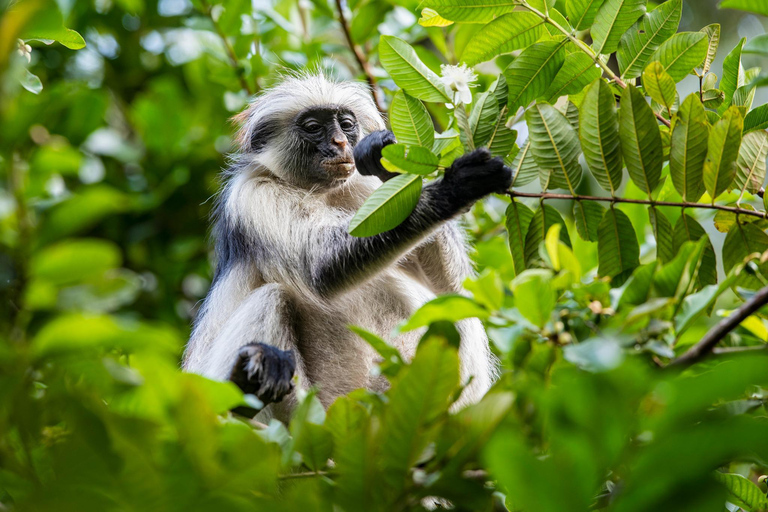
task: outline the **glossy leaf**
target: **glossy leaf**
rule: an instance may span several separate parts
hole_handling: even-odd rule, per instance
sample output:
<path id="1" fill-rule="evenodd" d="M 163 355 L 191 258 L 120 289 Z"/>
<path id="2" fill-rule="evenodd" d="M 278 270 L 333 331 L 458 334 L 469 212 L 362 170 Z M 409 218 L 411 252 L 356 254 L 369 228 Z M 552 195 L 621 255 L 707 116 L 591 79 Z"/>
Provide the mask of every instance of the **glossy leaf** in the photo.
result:
<path id="1" fill-rule="evenodd" d="M 560 69 L 551 85 L 543 95 L 550 103 L 554 103 L 559 97 L 579 93 L 588 85 L 601 76 L 600 68 L 595 64 L 593 59 L 582 52 L 576 52 L 566 55 L 563 65 Z"/>
<path id="2" fill-rule="evenodd" d="M 521 11 L 503 15 L 487 24 L 472 37 L 467 44 L 460 59 L 469 65 L 474 65 L 489 60 L 498 55 L 511 52 L 529 46 L 538 40 L 544 32 L 544 23 L 542 19 L 530 12 Z"/>
<path id="3" fill-rule="evenodd" d="M 721 28 L 720 24 L 712 24 L 700 30 L 707 36 L 708 44 L 707 55 L 702 66 L 703 73 L 705 74 L 709 72 L 712 64 L 716 56 L 719 45 L 721 34 Z"/>
<path id="4" fill-rule="evenodd" d="M 438 12 L 440 16 L 446 19 L 457 22 L 476 23 L 486 23 L 503 14 L 513 11 L 519 3 L 514 0 L 483 0 L 482 2 L 458 0 L 429 0 L 422 6 L 430 8 Z"/>
<path id="5" fill-rule="evenodd" d="M 768 103 L 763 105 L 759 106 L 747 114 L 744 121 L 744 132 L 746 133 L 751 131 L 768 129 Z"/>
<path id="6" fill-rule="evenodd" d="M 434 127 L 430 116 L 422 102 L 402 91 L 398 91 L 392 101 L 389 120 L 392 129 L 399 143 L 410 145 L 419 145 L 430 149 L 434 143 Z"/>
<path id="7" fill-rule="evenodd" d="M 591 31 L 593 42 L 593 47 L 597 53 L 608 54 L 617 50 L 621 38 L 639 18 L 646 13 L 646 0 L 605 0 L 598 10 Z"/>
<path id="8" fill-rule="evenodd" d="M 744 84 L 745 78 L 745 72 L 741 60 L 742 50 L 747 39 L 743 38 L 725 58 L 723 64 L 723 74 L 719 88 L 724 92 L 724 102 L 719 109 L 720 113 L 724 112 L 730 105 L 736 90 Z"/>
<path id="9" fill-rule="evenodd" d="M 650 194 L 659 182 L 663 161 L 663 150 L 661 137 L 656 119 L 651 108 L 640 91 L 630 84 L 622 93 L 619 117 L 619 130 L 622 154 L 631 179 L 644 192 Z"/>
<path id="10" fill-rule="evenodd" d="M 519 275 L 526 268 L 525 251 L 525 242 L 528 231 L 534 212 L 524 204 L 514 199 L 506 209 L 506 225 L 509 247 L 512 255 L 513 269 L 515 275 Z"/>
<path id="11" fill-rule="evenodd" d="M 619 138 L 619 125 L 616 107 L 616 101 L 609 85 L 604 80 L 598 80 L 588 88 L 583 100 L 579 128 L 579 136 L 585 160 L 593 175 L 603 189 L 614 194 L 620 188 L 623 172 L 621 146 Z"/>
<path id="12" fill-rule="evenodd" d="M 737 170 L 736 163 L 742 138 L 743 124 L 743 117 L 738 107 L 732 107 L 727 110 L 722 119 L 713 126 L 710 132 L 708 140 L 708 151 L 703 172 L 703 179 L 706 190 L 713 200 L 730 187 Z"/>
<path id="13" fill-rule="evenodd" d="M 618 50 L 616 54 L 619 65 L 619 69 L 623 78 L 634 78 L 639 77 L 652 55 L 660 45 L 674 35 L 679 24 L 682 12 L 682 0 L 668 0 L 642 18 L 629 29 L 621 38 Z"/>
<path id="14" fill-rule="evenodd" d="M 755 194 L 759 191 L 765 181 L 766 171 L 766 160 L 768 157 L 768 133 L 764 131 L 754 131 L 747 134 L 743 137 L 737 161 L 737 171 L 735 177 L 735 183 L 739 190 Z"/>
<path id="15" fill-rule="evenodd" d="M 598 227 L 598 257 L 599 261 L 598 274 L 602 276 L 614 277 L 625 272 L 630 271 L 639 266 L 639 247 L 634 229 L 628 217 L 620 210 L 613 208 L 608 208 L 604 213 L 603 218 Z"/>
<path id="16" fill-rule="evenodd" d="M 737 9 L 763 15 L 768 17 L 768 5 L 762 0 L 723 0 L 718 6 L 722 9 Z"/>
<path id="17" fill-rule="evenodd" d="M 419 175 L 405 174 L 391 179 L 375 190 L 360 208 L 350 222 L 349 231 L 353 236 L 362 237 L 372 236 L 394 228 L 406 219 L 418 202 L 422 185 L 422 179 Z"/>
<path id="18" fill-rule="evenodd" d="M 383 148 L 381 162 L 384 167 L 391 172 L 402 172 L 423 175 L 430 174 L 436 170 L 439 162 L 438 156 L 433 154 L 429 149 L 418 145 L 410 146 L 400 143 L 389 145 Z"/>
<path id="19" fill-rule="evenodd" d="M 676 82 L 683 80 L 693 69 L 701 65 L 707 57 L 709 41 L 705 33 L 699 32 L 682 32 L 676 34 L 658 48 L 651 57 L 649 61 L 660 61 L 664 69 L 672 78 Z"/>
<path id="20" fill-rule="evenodd" d="M 494 130 L 496 122 L 499 120 L 499 106 L 493 90 L 488 90 L 478 96 L 477 100 L 472 106 L 472 110 L 469 119 L 469 125 L 470 131 L 467 135 L 472 137 L 474 147 L 481 147 L 488 139 Z"/>
<path id="21" fill-rule="evenodd" d="M 382 65 L 397 85 L 407 93 L 415 98 L 430 102 L 450 102 L 451 98 L 440 81 L 439 77 L 421 61 L 412 47 L 402 39 L 392 36 L 385 35 L 380 38 L 379 47 L 379 55 Z"/>
<path id="22" fill-rule="evenodd" d="M 548 103 L 537 103 L 526 111 L 526 121 L 528 125 L 532 151 L 534 159 L 541 168 L 552 170 L 552 179 L 550 185 L 557 188 L 567 188 L 574 194 L 577 187 L 581 180 L 582 169 L 579 160 L 580 148 L 577 133 L 565 116 Z"/>
<path id="23" fill-rule="evenodd" d="M 703 171 L 708 149 L 707 143 L 709 134 L 709 127 L 704 108 L 697 94 L 691 94 L 685 100 L 678 111 L 671 138 L 670 163 L 670 174 L 675 188 L 685 201 L 696 202 L 704 192 L 703 177 Z"/>
<path id="24" fill-rule="evenodd" d="M 565 58 L 564 46 L 566 39 L 537 42 L 525 49 L 503 72 L 507 83 L 509 97 L 507 107 L 512 114 L 520 107 L 525 107 L 533 100 L 544 94 L 562 66 Z"/>

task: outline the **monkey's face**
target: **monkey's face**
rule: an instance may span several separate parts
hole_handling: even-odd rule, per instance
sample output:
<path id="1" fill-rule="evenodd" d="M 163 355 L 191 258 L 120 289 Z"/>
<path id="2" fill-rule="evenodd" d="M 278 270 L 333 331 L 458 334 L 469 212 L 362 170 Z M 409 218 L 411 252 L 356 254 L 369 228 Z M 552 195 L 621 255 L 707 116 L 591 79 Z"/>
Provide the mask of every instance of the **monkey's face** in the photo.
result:
<path id="1" fill-rule="evenodd" d="M 293 157 L 294 169 L 306 184 L 331 187 L 343 184 L 355 171 L 353 149 L 359 138 L 360 130 L 357 120 L 351 111 L 342 107 L 315 107 L 304 110 L 296 116 L 293 130 L 299 141 L 297 152 Z"/>

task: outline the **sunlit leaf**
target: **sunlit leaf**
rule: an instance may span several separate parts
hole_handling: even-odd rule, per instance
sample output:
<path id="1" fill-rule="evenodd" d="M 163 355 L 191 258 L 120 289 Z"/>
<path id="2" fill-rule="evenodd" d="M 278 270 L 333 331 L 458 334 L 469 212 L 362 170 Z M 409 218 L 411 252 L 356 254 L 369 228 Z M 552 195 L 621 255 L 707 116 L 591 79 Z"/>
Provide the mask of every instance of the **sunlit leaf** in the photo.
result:
<path id="1" fill-rule="evenodd" d="M 469 126 L 470 130 L 467 135 L 472 137 L 474 147 L 480 147 L 487 141 L 494 129 L 496 124 L 499 119 L 499 106 L 493 90 L 488 90 L 478 96 L 477 100 L 473 103 L 471 113 L 469 117 Z"/>
<path id="2" fill-rule="evenodd" d="M 566 12 L 573 26 L 578 30 L 584 30 L 590 27 L 594 21 L 598 10 L 605 0 L 567 0 L 566 5 Z"/>
<path id="3" fill-rule="evenodd" d="M 530 12 L 521 11 L 503 15 L 489 23 L 474 35 L 467 44 L 460 59 L 469 65 L 474 65 L 481 62 L 489 60 L 500 54 L 507 53 L 530 46 L 540 38 L 544 31 L 544 23 L 541 18 Z"/>
<path id="4" fill-rule="evenodd" d="M 602 188 L 614 194 L 621 187 L 622 173 L 622 157 L 619 136 L 619 126 L 615 98 L 608 84 L 602 80 L 598 80 L 588 88 L 583 100 L 580 119 L 579 134 L 584 157 L 593 175 Z"/>
<path id="5" fill-rule="evenodd" d="M 421 16 L 418 21 L 419 24 L 425 27 L 444 27 L 449 26 L 455 22 L 447 20 L 439 15 L 434 9 L 426 8 L 421 11 Z"/>
<path id="6" fill-rule="evenodd" d="M 646 13 L 646 0 L 605 0 L 598 10 L 591 31 L 593 42 L 593 47 L 597 53 L 608 54 L 617 50 L 621 38 L 640 17 Z"/>
<path id="7" fill-rule="evenodd" d="M 518 108 L 527 106 L 531 101 L 544 94 L 563 64 L 565 57 L 564 46 L 567 39 L 543 41 L 534 44 L 525 49 L 504 71 L 509 93 L 508 107 L 510 112 L 515 112 Z"/>
<path id="8" fill-rule="evenodd" d="M 724 102 L 718 110 L 722 114 L 731 104 L 733 96 L 738 88 L 744 85 L 745 79 L 745 72 L 741 60 L 742 50 L 747 39 L 743 38 L 725 58 L 723 64 L 723 74 L 719 89 L 723 91 L 724 95 Z"/>
<path id="9" fill-rule="evenodd" d="M 763 130 L 749 132 L 743 137 L 737 161 L 737 171 L 735 177 L 735 183 L 739 190 L 756 194 L 763 185 L 766 174 L 766 159 L 768 159 L 768 133 Z"/>
<path id="10" fill-rule="evenodd" d="M 353 236 L 362 237 L 372 236 L 394 228 L 406 219 L 418 202 L 422 185 L 422 179 L 419 175 L 404 174 L 389 180 L 376 190 L 371 195 L 360 208 L 350 222 L 349 231 Z"/>
<path id="11" fill-rule="evenodd" d="M 595 80 L 601 76 L 601 71 L 592 58 L 582 52 L 576 52 L 566 55 L 563 65 L 558 72 L 554 80 L 547 90 L 543 95 L 550 103 L 554 103 L 559 97 L 578 93 Z"/>
<path id="12" fill-rule="evenodd" d="M 519 3 L 514 0 L 485 0 L 481 1 L 473 0 L 468 1 L 462 0 L 429 0 L 424 3 L 424 7 L 430 8 L 438 12 L 443 18 L 457 22 L 476 23 L 485 23 L 489 22 L 500 15 L 513 11 Z"/>
<path id="13" fill-rule="evenodd" d="M 619 47 L 616 54 L 622 78 L 637 78 L 642 72 L 651 56 L 661 44 L 670 38 L 676 31 L 679 24 L 682 12 L 682 0 L 668 0 L 643 17 L 621 36 Z"/>
<path id="14" fill-rule="evenodd" d="M 410 145 L 419 145 L 430 149 L 434 143 L 434 127 L 430 116 L 422 102 L 402 91 L 398 91 L 392 100 L 389 119 L 391 127 L 399 143 Z"/>
<path id="15" fill-rule="evenodd" d="M 718 7 L 722 9 L 736 9 L 751 12 L 768 16 L 768 6 L 761 0 L 722 0 Z"/>
<path id="16" fill-rule="evenodd" d="M 712 64 L 716 56 L 719 45 L 721 34 L 721 28 L 720 24 L 712 24 L 700 30 L 707 35 L 708 45 L 707 56 L 702 67 L 703 73 L 705 74 L 709 72 Z"/>
<path id="17" fill-rule="evenodd" d="M 663 67 L 660 62 L 655 61 L 650 63 L 644 71 L 642 77 L 645 90 L 651 98 L 666 108 L 670 114 L 677 98 L 677 92 L 674 80 L 665 72 Z"/>
<path id="18" fill-rule="evenodd" d="M 382 64 L 396 84 L 413 97 L 424 101 L 445 103 L 452 101 L 436 73 L 432 71 L 420 60 L 411 46 L 402 39 L 392 36 L 385 35 L 380 38 L 379 47 L 379 56 Z"/>
<path id="19" fill-rule="evenodd" d="M 728 500 L 747 511 L 759 511 L 768 510 L 768 499 L 763 491 L 750 480 L 738 474 L 714 472 L 715 480 L 725 486 L 729 493 Z M 763 14 L 768 15 L 768 6 L 761 5 L 764 10 Z M 729 0 L 725 0 L 720 7 L 727 7 Z M 738 5 L 748 5 L 746 1 L 742 0 Z M 735 0 L 730 0 L 731 5 L 738 2 Z M 754 9 L 758 9 L 757 2 L 752 2 L 755 3 Z"/>
<path id="20" fill-rule="evenodd" d="M 704 192 L 703 171 L 708 149 L 707 143 L 709 134 L 709 127 L 703 105 L 696 94 L 690 94 L 679 109 L 672 133 L 670 155 L 670 174 L 675 188 L 685 201 L 696 202 Z"/>
<path id="21" fill-rule="evenodd" d="M 723 269 L 728 274 L 735 266 L 743 263 L 747 257 L 755 254 L 759 255 L 768 250 L 768 235 L 753 223 L 736 223 L 727 235 L 722 247 Z M 742 271 L 737 280 L 738 285 L 743 288 L 758 289 L 764 286 L 761 280 Z M 768 263 L 759 264 L 759 270 L 765 279 L 768 269 Z"/>
<path id="22" fill-rule="evenodd" d="M 695 68 L 701 65 L 707 56 L 709 41 L 706 35 L 702 32 L 682 32 L 676 34 L 658 48 L 651 57 L 649 61 L 660 61 L 664 69 L 672 78 L 676 82 L 681 81 Z"/>

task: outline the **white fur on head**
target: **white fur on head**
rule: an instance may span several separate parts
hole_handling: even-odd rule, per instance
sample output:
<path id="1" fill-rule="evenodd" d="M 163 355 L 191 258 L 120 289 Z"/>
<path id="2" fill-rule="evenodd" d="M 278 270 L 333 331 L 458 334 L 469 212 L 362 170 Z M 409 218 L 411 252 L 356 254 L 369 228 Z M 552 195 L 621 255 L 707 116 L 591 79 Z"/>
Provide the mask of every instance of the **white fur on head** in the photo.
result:
<path id="1" fill-rule="evenodd" d="M 344 106 L 353 112 L 361 130 L 361 137 L 386 127 L 384 120 L 373 102 L 369 87 L 362 82 L 352 81 L 339 82 L 328 78 L 321 72 L 305 72 L 288 75 L 277 85 L 261 93 L 236 119 L 241 125 L 237 138 L 242 152 L 247 153 L 256 127 L 268 120 L 273 120 L 285 127 L 298 113 L 305 109 L 318 106 Z"/>

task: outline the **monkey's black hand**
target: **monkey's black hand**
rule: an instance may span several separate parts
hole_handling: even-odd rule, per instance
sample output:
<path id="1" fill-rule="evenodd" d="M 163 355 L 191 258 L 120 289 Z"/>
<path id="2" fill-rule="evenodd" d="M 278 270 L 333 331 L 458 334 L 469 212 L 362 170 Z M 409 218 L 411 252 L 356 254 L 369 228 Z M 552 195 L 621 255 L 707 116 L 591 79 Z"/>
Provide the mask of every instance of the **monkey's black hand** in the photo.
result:
<path id="1" fill-rule="evenodd" d="M 270 403 L 279 402 L 294 389 L 292 379 L 296 368 L 296 362 L 292 350 L 284 351 L 263 343 L 252 343 L 241 347 L 236 363 L 231 373 L 230 378 L 244 393 L 253 394 L 266 405 Z"/>
<path id="2" fill-rule="evenodd" d="M 456 159 L 450 168 L 446 169 L 444 176 L 440 185 L 443 192 L 459 210 L 492 193 L 505 193 L 511 185 L 512 179 L 512 171 L 504 165 L 503 160 L 498 157 L 492 157 L 490 152 L 485 148 L 480 148 L 472 152 Z"/>
<path id="3" fill-rule="evenodd" d="M 369 175 L 378 177 L 384 182 L 394 177 L 398 176 L 398 173 L 389 172 L 381 165 L 380 160 L 382 156 L 382 149 L 386 146 L 397 142 L 393 133 L 387 130 L 380 130 L 372 133 L 365 137 L 355 146 L 353 154 L 357 170 L 361 175 Z"/>

